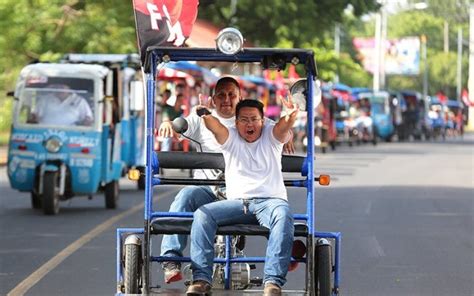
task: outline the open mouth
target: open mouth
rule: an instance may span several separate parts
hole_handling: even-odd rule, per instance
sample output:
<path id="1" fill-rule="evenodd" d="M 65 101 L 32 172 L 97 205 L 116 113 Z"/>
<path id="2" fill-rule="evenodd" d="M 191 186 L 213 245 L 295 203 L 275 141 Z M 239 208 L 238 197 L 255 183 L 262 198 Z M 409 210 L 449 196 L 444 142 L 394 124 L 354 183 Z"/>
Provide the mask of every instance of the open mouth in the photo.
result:
<path id="1" fill-rule="evenodd" d="M 254 135 L 255 134 L 255 130 L 253 129 L 247 129 L 246 132 L 247 135 L 250 136 Z"/>

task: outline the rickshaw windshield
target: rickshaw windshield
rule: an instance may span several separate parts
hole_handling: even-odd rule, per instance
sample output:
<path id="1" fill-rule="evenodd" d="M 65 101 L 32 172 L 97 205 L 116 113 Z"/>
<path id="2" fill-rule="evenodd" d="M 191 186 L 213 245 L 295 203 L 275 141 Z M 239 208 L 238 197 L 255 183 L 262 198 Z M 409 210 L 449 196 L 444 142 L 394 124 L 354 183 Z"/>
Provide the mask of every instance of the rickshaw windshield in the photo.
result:
<path id="1" fill-rule="evenodd" d="M 47 83 L 30 83 L 27 79 L 25 86 L 19 91 L 18 98 L 19 99 L 14 120 L 15 124 L 22 124 L 43 125 L 63 127 L 72 126 L 92 127 L 94 123 L 94 104 L 93 95 L 94 85 L 93 80 L 76 78 L 50 78 Z"/>
<path id="2" fill-rule="evenodd" d="M 385 108 L 384 104 L 380 103 L 372 103 L 371 108 L 372 113 L 377 114 L 385 114 Z"/>

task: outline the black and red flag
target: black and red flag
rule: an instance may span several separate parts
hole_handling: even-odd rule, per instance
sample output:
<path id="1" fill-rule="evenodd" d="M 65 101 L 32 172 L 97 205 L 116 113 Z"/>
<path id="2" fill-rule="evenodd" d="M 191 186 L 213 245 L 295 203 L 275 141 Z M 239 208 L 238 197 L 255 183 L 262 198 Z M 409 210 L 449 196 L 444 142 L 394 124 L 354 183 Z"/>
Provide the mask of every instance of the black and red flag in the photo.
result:
<path id="1" fill-rule="evenodd" d="M 146 51 L 149 46 L 182 46 L 191 33 L 192 28 L 197 16 L 198 0 L 132 0 L 134 9 L 138 44 L 143 65 Z"/>

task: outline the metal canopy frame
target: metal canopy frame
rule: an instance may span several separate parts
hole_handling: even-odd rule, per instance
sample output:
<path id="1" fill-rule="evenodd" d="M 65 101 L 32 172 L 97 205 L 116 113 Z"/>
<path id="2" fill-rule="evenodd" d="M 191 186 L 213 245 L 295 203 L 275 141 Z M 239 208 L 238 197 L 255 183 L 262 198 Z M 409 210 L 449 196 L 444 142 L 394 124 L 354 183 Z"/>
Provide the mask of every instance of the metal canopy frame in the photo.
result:
<path id="1" fill-rule="evenodd" d="M 153 185 L 160 183 L 159 178 L 153 176 L 152 166 L 153 162 L 153 132 L 154 124 L 156 85 L 158 65 L 162 63 L 181 61 L 206 61 L 244 63 L 261 63 L 263 68 L 274 69 L 276 65 L 279 70 L 285 69 L 286 64 L 303 65 L 307 75 L 307 106 L 313 106 L 314 82 L 318 74 L 313 50 L 296 49 L 252 48 L 246 48 L 234 55 L 226 55 L 214 48 L 185 48 L 152 46 L 147 49 L 143 70 L 146 74 L 147 121 L 146 132 L 146 165 L 144 219 L 144 229 L 117 229 L 117 283 L 121 281 L 120 257 L 122 236 L 126 233 L 143 233 L 144 239 L 144 257 L 143 292 L 147 295 L 150 291 L 150 261 L 163 261 L 158 257 L 152 257 L 150 249 L 150 225 L 153 218 L 170 216 L 169 212 L 153 212 Z M 314 268 L 314 254 L 316 238 L 330 238 L 335 240 L 335 258 L 334 293 L 337 293 L 339 286 L 339 270 L 340 232 L 317 232 L 314 226 L 314 193 L 315 183 L 311 182 L 303 182 L 298 186 L 306 188 L 306 214 L 296 214 L 294 219 L 305 220 L 308 228 L 308 250 L 306 266 L 307 273 L 306 290 L 311 291 L 315 285 Z M 307 167 L 306 180 L 314 180 L 314 109 L 309 107 L 307 111 L 308 121 L 307 125 L 308 141 L 306 159 Z M 228 266 L 226 271 L 230 271 L 231 258 L 224 259 Z M 178 216 L 189 217 L 190 213 L 180 213 Z M 229 288 L 229 282 L 230 278 L 226 278 L 226 288 Z M 265 258 L 261 258 L 263 263 Z"/>

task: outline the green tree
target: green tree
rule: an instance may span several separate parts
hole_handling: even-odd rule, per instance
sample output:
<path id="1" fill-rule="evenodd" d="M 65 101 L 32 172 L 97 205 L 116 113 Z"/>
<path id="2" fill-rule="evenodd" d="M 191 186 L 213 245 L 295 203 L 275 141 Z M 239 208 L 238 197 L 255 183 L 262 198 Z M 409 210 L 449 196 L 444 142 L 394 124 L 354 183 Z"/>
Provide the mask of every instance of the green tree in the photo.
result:
<path id="1" fill-rule="evenodd" d="M 321 0 L 317 1 L 309 0 L 274 0 L 270 1 L 234 0 L 222 1 L 200 0 L 199 17 L 206 19 L 222 27 L 233 25 L 239 28 L 243 34 L 257 46 L 274 46 L 283 40 L 290 40 L 293 47 L 301 47 L 305 42 L 321 39 L 328 30 L 332 31 L 335 23 L 341 21 L 346 8 L 351 7 L 353 12 L 357 16 L 377 10 L 379 6 L 375 0 Z"/>

